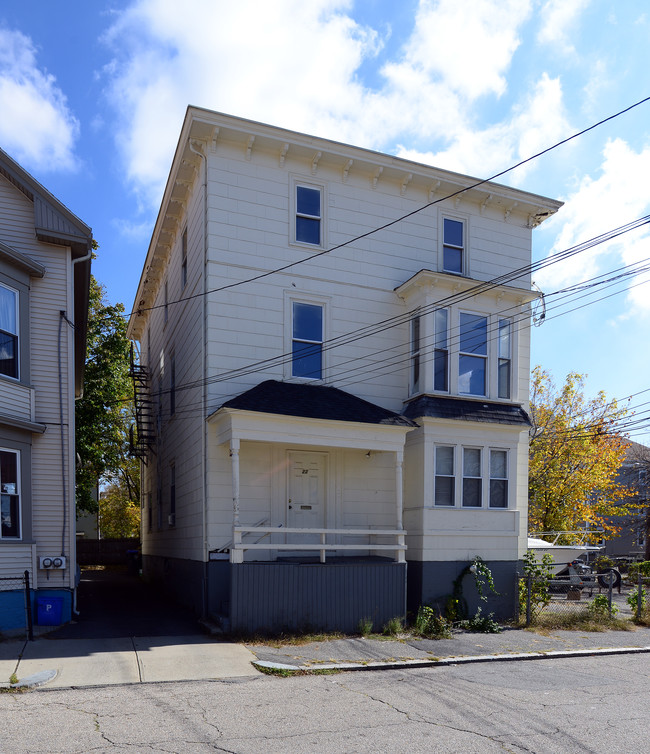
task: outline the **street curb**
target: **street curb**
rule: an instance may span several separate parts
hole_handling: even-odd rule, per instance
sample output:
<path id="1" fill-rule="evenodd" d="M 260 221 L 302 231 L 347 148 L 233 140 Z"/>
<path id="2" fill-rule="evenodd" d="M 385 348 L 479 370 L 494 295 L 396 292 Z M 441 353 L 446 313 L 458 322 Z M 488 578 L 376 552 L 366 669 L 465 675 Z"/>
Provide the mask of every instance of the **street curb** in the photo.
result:
<path id="1" fill-rule="evenodd" d="M 323 671 L 350 671 L 404 669 L 451 666 L 455 665 L 483 663 L 575 658 L 582 657 L 650 653 L 650 646 L 639 647 L 569 650 L 556 650 L 545 652 L 536 652 L 492 655 L 462 656 L 431 660 L 379 661 L 366 662 L 362 661 L 351 663 L 326 663 L 314 665 L 302 666 L 264 661 L 253 661 L 253 666 L 266 670 L 284 672 L 288 674 L 318 674 Z"/>

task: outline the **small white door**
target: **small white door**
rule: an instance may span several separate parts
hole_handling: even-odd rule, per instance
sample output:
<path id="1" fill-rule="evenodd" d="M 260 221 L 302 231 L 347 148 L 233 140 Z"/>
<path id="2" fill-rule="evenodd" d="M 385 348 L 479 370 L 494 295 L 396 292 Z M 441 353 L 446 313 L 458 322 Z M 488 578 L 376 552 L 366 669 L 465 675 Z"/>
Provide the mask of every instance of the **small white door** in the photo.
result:
<path id="1" fill-rule="evenodd" d="M 289 452 L 289 469 L 287 511 L 287 527 L 292 528 L 323 528 L 325 524 L 326 492 L 326 454 L 318 453 Z"/>

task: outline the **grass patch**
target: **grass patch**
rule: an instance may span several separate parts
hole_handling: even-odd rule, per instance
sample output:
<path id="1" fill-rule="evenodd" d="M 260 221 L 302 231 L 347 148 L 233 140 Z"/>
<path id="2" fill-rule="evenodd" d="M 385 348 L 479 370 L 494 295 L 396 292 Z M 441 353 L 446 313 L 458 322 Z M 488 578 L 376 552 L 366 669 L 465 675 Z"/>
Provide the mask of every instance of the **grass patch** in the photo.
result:
<path id="1" fill-rule="evenodd" d="M 309 668 L 293 670 L 284 668 L 271 668 L 253 663 L 257 670 L 267 675 L 284 678 L 297 676 L 320 675 L 334 675 L 342 672 L 342 670 L 335 668 Z"/>
<path id="2" fill-rule="evenodd" d="M 246 634 L 228 634 L 228 640 L 236 642 L 240 642 L 253 645 L 261 645 L 276 648 L 281 648 L 287 646 L 299 646 L 313 643 L 340 640 L 351 637 L 349 635 L 341 632 L 333 632 L 329 633 L 323 632 L 299 632 L 293 633 L 289 632 L 278 634 L 280 635 Z"/>
<path id="3" fill-rule="evenodd" d="M 541 633 L 557 630 L 580 630 L 590 632 L 603 632 L 609 630 L 629 631 L 633 630 L 633 625 L 628 619 L 596 616 L 586 610 L 563 614 L 549 612 L 536 616 L 528 630 Z"/>

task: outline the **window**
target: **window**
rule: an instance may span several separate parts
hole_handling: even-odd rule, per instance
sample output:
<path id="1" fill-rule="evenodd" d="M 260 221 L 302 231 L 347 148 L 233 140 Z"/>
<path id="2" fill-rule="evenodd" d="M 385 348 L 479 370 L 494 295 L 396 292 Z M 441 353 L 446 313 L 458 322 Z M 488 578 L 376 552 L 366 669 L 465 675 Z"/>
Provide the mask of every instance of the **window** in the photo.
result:
<path id="1" fill-rule="evenodd" d="M 458 389 L 460 394 L 475 395 L 482 396 L 486 395 L 487 379 L 487 317 L 468 313 L 460 312 L 460 344 Z"/>
<path id="2" fill-rule="evenodd" d="M 293 301 L 292 308 L 292 376 L 313 379 L 321 379 L 323 368 L 322 362 L 323 340 L 323 306 Z"/>
<path id="3" fill-rule="evenodd" d="M 434 311 L 434 333 L 435 337 L 434 354 L 434 389 L 440 391 L 448 391 L 448 376 L 449 372 L 448 363 L 449 350 L 448 337 L 448 309 L 439 309 Z"/>
<path id="4" fill-rule="evenodd" d="M 420 390 L 420 330 L 421 320 L 420 316 L 416 316 L 411 319 L 411 378 L 412 392 L 415 393 Z"/>
<path id="5" fill-rule="evenodd" d="M 0 539 L 9 538 L 20 538 L 20 485 L 19 452 L 2 449 L 0 455 Z"/>
<path id="6" fill-rule="evenodd" d="M 464 222 L 445 218 L 443 220 L 443 270 L 450 273 L 461 274 L 465 271 L 463 269 L 464 245 L 463 241 L 464 229 Z"/>
<path id="7" fill-rule="evenodd" d="M 310 187 L 299 185 L 296 188 L 296 210 L 295 241 L 319 246 L 321 243 L 321 220 L 322 216 L 321 205 L 321 189 L 314 187 Z"/>
<path id="8" fill-rule="evenodd" d="M 463 448 L 463 486 L 462 503 L 463 507 L 482 507 L 482 485 L 481 462 L 481 450 L 477 448 Z"/>
<path id="9" fill-rule="evenodd" d="M 490 450 L 490 469 L 489 492 L 489 508 L 508 508 L 508 484 L 507 451 L 503 450 Z"/>
<path id="10" fill-rule="evenodd" d="M 498 326 L 498 397 L 509 399 L 511 395 L 511 321 L 508 319 L 499 319 Z"/>
<path id="11" fill-rule="evenodd" d="M 17 379 L 19 377 L 18 362 L 18 295 L 17 291 L 0 284 L 0 374 Z"/>
<path id="12" fill-rule="evenodd" d="M 435 472 L 434 501 L 436 506 L 455 506 L 455 480 L 454 457 L 454 446 L 437 446 L 435 449 Z"/>
<path id="13" fill-rule="evenodd" d="M 181 262 L 181 289 L 183 289 L 187 282 L 187 228 L 184 229 L 182 236 L 182 244 L 181 253 L 182 257 Z"/>

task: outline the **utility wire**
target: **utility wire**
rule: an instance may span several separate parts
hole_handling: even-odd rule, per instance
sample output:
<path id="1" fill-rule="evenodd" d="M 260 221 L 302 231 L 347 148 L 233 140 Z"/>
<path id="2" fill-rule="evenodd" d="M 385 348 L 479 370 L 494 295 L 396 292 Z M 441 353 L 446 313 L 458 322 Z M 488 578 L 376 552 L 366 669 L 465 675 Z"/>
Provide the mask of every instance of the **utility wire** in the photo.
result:
<path id="1" fill-rule="evenodd" d="M 289 263 L 242 280 L 233 282 L 208 291 L 203 291 L 199 293 L 173 301 L 148 307 L 139 307 L 133 310 L 128 316 L 167 307 L 179 303 L 237 287 L 246 284 L 260 280 L 314 260 L 357 242 L 391 227 L 435 205 L 491 182 L 583 135 L 649 101 L 650 96 L 644 98 L 621 110 L 550 146 L 487 178 L 479 180 L 461 189 L 427 203 L 395 219 L 334 246 L 316 253 L 304 259 Z"/>

